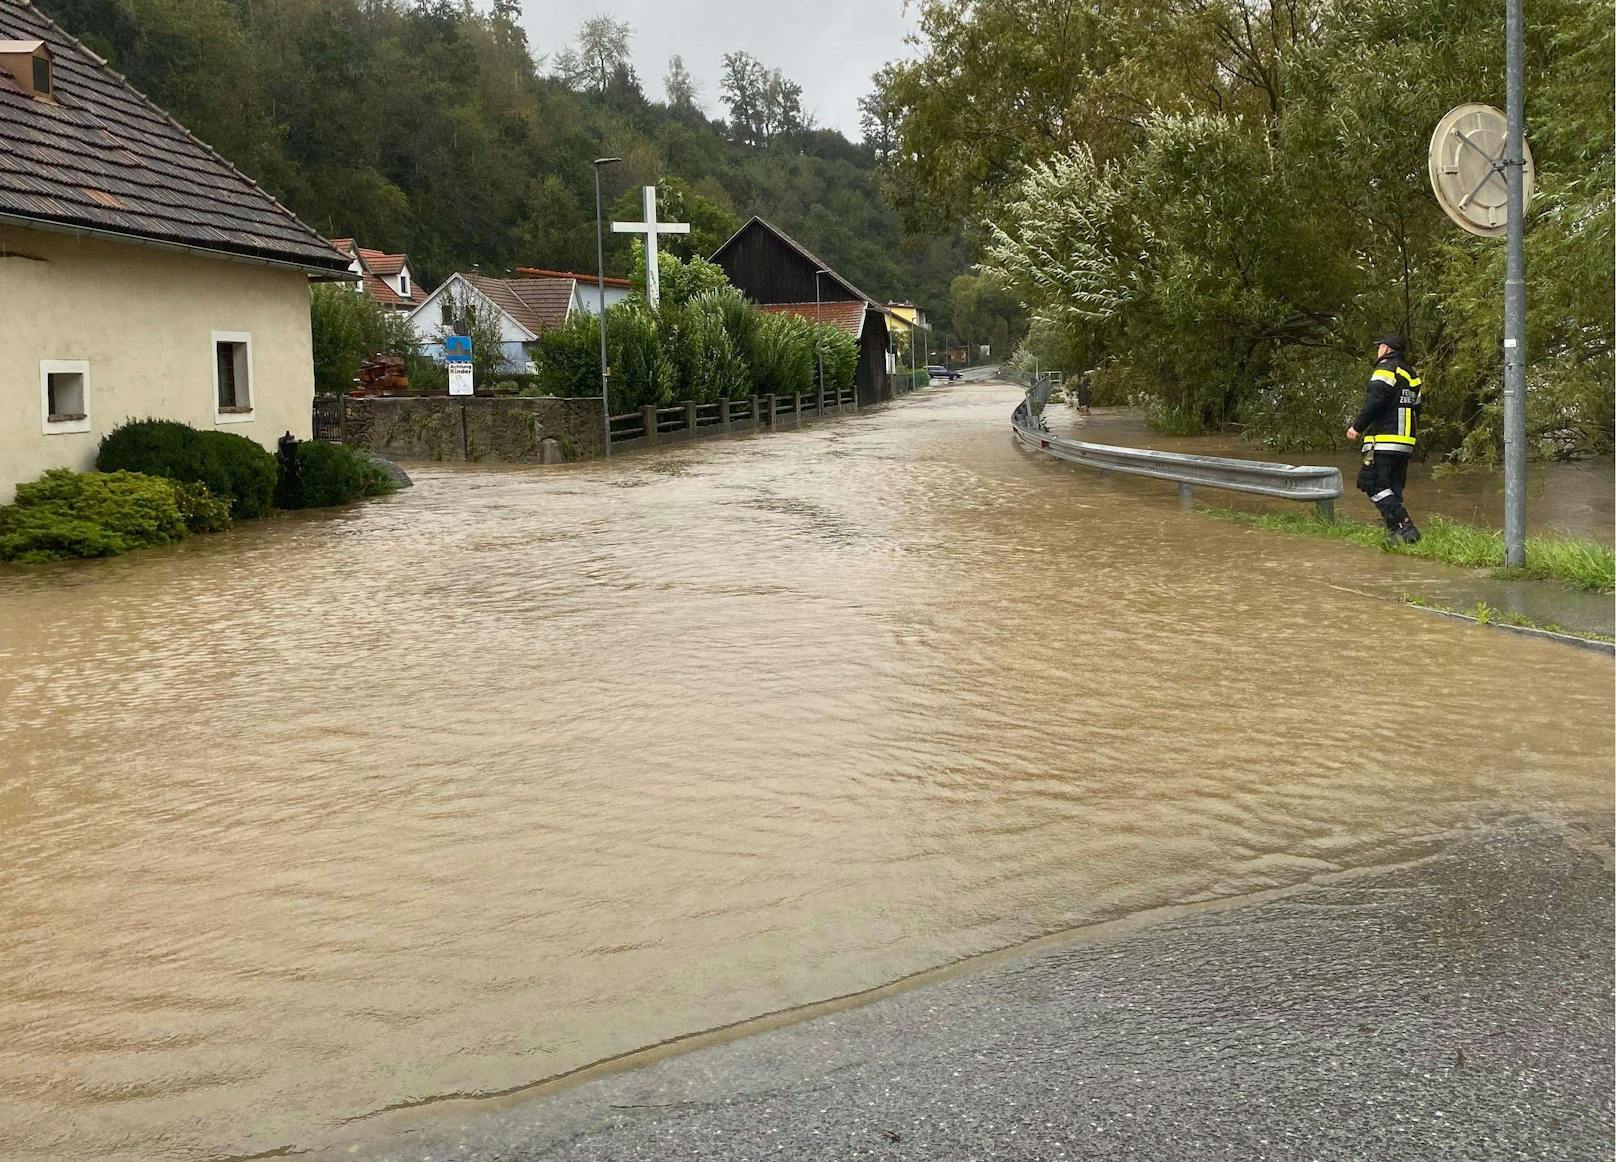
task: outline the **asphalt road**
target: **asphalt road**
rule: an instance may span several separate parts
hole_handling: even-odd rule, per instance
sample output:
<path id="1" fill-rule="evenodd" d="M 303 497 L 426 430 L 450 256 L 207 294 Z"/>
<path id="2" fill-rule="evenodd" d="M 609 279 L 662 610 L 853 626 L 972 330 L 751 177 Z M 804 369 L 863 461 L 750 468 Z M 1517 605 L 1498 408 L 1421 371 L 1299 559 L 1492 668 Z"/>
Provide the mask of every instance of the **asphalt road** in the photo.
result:
<path id="1" fill-rule="evenodd" d="M 421 1119 L 370 1157 L 443 1160 L 1064 1159 L 1418 1160 L 1612 1158 L 1612 882 L 1607 828 L 1550 821 L 1517 821 L 1449 838 L 1415 864 L 1339 878 L 1282 898 L 1180 916 L 1105 939 L 1048 948 L 852 1009 L 710 1047 L 499 1108 L 463 1107 Z"/>

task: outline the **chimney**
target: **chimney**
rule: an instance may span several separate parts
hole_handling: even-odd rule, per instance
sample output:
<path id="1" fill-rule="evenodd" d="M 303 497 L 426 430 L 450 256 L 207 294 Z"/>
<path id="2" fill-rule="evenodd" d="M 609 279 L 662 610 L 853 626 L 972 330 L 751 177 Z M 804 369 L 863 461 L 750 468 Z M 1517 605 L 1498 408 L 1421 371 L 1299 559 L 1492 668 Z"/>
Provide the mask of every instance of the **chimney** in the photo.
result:
<path id="1" fill-rule="evenodd" d="M 54 88 L 54 62 L 50 47 L 42 40 L 0 40 L 0 69 L 9 75 L 23 92 L 37 99 L 55 103 Z"/>

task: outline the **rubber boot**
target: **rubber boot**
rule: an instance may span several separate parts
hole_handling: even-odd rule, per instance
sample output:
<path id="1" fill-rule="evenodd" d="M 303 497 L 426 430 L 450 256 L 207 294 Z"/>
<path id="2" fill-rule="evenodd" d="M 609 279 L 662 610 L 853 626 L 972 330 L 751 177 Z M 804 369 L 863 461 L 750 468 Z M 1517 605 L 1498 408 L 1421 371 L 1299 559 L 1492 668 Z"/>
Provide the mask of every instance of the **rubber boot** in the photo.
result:
<path id="1" fill-rule="evenodd" d="M 1393 534 L 1395 539 L 1410 545 L 1416 544 L 1422 539 L 1421 534 L 1410 518 L 1404 517 Z"/>

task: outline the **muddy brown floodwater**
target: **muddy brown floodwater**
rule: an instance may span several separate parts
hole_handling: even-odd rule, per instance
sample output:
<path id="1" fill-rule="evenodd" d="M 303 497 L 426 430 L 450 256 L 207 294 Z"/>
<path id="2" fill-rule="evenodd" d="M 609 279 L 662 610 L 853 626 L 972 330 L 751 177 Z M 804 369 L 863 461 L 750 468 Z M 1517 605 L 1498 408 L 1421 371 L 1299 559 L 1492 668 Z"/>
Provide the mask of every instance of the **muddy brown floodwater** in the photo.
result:
<path id="1" fill-rule="evenodd" d="M 519 1086 L 666 1039 L 873 986 L 986 949 L 1137 910 L 1294 883 L 1322 869 L 1392 860 L 1421 837 L 1517 812 L 1566 816 L 1610 810 L 1613 725 L 1609 658 L 1451 622 L 1332 587 L 1387 560 L 1338 545 L 1265 534 L 1178 511 L 1170 486 L 1110 488 L 1012 447 L 1012 388 L 959 385 L 812 429 L 546 470 L 424 468 L 413 491 L 344 512 L 278 520 L 114 561 L 0 574 L 0 1157 L 194 1160 L 302 1148 L 363 1129 L 378 1111 Z"/>

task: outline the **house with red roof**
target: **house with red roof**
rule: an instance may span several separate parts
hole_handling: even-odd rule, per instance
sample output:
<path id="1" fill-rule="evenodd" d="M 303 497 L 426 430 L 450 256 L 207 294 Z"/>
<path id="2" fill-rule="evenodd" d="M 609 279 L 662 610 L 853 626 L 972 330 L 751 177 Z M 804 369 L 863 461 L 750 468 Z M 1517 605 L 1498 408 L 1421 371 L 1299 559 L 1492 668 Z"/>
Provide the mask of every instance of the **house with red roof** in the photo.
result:
<path id="1" fill-rule="evenodd" d="M 284 432 L 310 437 L 314 389 L 309 294 L 310 281 L 352 281 L 351 260 L 153 103 L 29 0 L 0 0 L 0 333 L 0 503 L 10 502 L 17 486 L 55 467 L 90 470 L 102 436 L 131 418 L 156 417 L 235 432 L 270 449 Z"/>
<path id="2" fill-rule="evenodd" d="M 359 247 L 353 238 L 336 238 L 331 240 L 333 246 L 350 259 L 349 270 L 359 278 L 358 289 L 380 305 L 389 309 L 407 313 L 416 309 L 426 299 L 426 292 L 418 285 L 405 254 L 393 254 Z"/>

